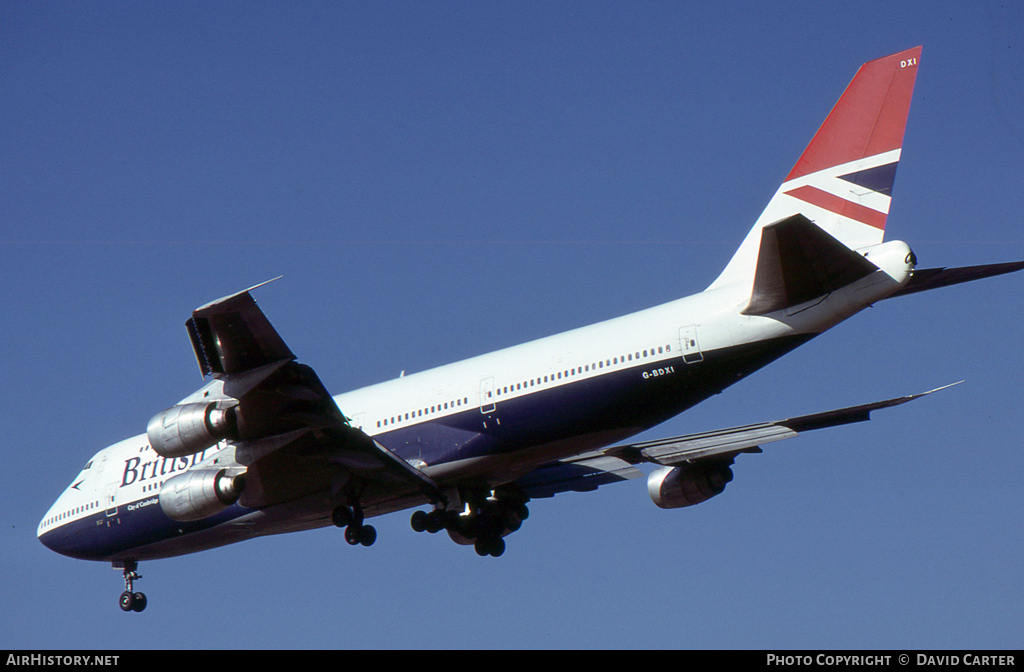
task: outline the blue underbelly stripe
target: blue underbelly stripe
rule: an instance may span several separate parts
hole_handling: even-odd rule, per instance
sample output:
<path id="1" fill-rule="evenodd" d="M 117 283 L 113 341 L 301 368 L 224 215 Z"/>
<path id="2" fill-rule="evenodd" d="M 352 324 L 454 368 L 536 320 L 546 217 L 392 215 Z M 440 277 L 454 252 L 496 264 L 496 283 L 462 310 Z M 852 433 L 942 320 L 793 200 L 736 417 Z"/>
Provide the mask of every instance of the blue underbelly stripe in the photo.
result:
<path id="1" fill-rule="evenodd" d="M 422 460 L 429 465 L 511 452 L 588 433 L 622 429 L 642 429 L 656 425 L 702 401 L 807 341 L 814 336 L 801 335 L 703 353 L 704 360 L 689 365 L 678 358 L 653 362 L 589 377 L 514 397 L 496 398 L 493 411 L 483 413 L 478 406 L 450 415 L 373 435 L 376 440 L 406 460 Z M 254 511 L 235 504 L 212 516 L 197 521 L 181 522 L 172 520 L 160 509 L 158 496 L 152 495 L 118 506 L 116 515 L 109 516 L 102 510 L 52 529 L 39 536 L 43 544 L 59 553 L 80 559 L 101 560 L 171 556 L 192 552 L 197 547 L 186 538 Z M 137 549 L 181 537 L 182 543 L 167 545 L 149 555 L 132 556 Z M 224 534 L 223 540 L 204 541 L 204 548 L 229 543 L 246 537 Z"/>

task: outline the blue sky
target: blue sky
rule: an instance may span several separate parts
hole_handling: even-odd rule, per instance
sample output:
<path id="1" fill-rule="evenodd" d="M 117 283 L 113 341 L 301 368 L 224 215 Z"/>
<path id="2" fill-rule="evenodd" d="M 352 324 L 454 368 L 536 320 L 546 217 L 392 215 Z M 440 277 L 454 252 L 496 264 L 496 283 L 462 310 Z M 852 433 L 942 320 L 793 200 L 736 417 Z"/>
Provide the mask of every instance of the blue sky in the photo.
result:
<path id="1" fill-rule="evenodd" d="M 925 267 L 1022 260 L 1024 204 L 1024 10 L 1012 3 L 256 3 L 5 3 L 0 8 L 0 354 L 3 367 L 0 576 L 0 642 L 12 648 L 323 647 L 1019 648 L 1022 630 L 1021 399 L 1024 278 L 1010 276 L 881 303 L 693 410 L 643 435 L 651 438 L 798 415 L 921 391 L 965 378 L 967 383 L 855 425 L 811 433 L 739 460 L 726 493 L 697 507 L 665 512 L 652 505 L 641 480 L 537 502 L 502 559 L 483 559 L 439 536 L 415 535 L 404 512 L 375 520 L 379 541 L 370 549 L 349 547 L 334 529 L 262 539 L 139 567 L 151 606 L 139 616 L 119 612 L 120 575 L 107 566 L 58 557 L 34 539 L 38 519 L 97 449 L 143 431 L 148 419 L 202 383 L 182 323 L 202 303 L 279 275 L 256 299 L 295 353 L 336 393 L 651 306 L 701 290 L 717 275 L 861 63 L 923 43 L 924 48 L 886 238 L 907 240 Z"/>

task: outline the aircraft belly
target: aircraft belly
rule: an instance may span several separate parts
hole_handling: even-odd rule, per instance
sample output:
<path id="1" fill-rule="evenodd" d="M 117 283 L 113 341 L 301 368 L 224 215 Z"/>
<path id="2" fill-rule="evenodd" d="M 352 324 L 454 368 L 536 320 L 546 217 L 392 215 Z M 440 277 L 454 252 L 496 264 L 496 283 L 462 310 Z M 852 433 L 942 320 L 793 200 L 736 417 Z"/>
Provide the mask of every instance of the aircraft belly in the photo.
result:
<path id="1" fill-rule="evenodd" d="M 104 511 L 67 523 L 41 536 L 42 543 L 56 552 L 74 558 L 92 560 L 108 560 L 130 558 L 138 560 L 178 555 L 195 551 L 189 538 L 192 534 L 215 527 L 252 511 L 236 505 L 207 518 L 189 522 L 173 521 L 163 512 L 155 496 L 118 506 L 116 514 L 108 516 Z M 158 555 L 143 554 L 140 549 L 164 541 L 165 551 Z M 221 540 L 218 546 L 240 540 L 227 537 Z"/>

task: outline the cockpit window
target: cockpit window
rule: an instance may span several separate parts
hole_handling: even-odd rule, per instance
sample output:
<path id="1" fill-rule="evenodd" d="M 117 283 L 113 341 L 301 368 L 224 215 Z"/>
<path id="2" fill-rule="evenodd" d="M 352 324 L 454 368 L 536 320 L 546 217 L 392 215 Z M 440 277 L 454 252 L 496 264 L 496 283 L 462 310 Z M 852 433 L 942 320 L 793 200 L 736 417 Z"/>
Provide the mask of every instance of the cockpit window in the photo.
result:
<path id="1" fill-rule="evenodd" d="M 91 459 L 85 466 L 83 470 L 87 470 L 92 466 L 93 462 Z"/>

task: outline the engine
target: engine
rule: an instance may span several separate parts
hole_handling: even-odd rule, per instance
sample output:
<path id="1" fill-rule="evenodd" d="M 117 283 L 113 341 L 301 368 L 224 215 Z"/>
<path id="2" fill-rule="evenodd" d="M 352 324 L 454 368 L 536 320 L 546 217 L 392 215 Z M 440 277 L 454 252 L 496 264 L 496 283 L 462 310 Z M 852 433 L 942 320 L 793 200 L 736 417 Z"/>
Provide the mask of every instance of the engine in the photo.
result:
<path id="1" fill-rule="evenodd" d="M 733 479 L 733 474 L 728 463 L 700 466 L 663 467 L 651 473 L 648 479 L 648 491 L 653 502 L 658 506 L 665 509 L 680 508 L 701 503 L 723 492 L 727 483 Z"/>
<path id="2" fill-rule="evenodd" d="M 228 475 L 227 470 L 202 469 L 177 475 L 167 480 L 162 487 L 159 496 L 159 503 L 163 511 L 172 519 L 183 522 L 202 519 L 219 512 L 236 502 L 245 486 L 245 474 Z"/>
<path id="3" fill-rule="evenodd" d="M 149 443 L 160 456 L 167 458 L 173 458 L 187 456 L 209 448 L 221 440 L 235 435 L 237 431 L 237 423 L 234 408 L 218 408 L 217 403 L 195 403 L 175 406 L 155 415 L 148 423 L 147 432 Z"/>

